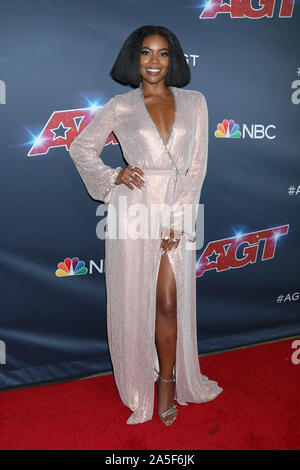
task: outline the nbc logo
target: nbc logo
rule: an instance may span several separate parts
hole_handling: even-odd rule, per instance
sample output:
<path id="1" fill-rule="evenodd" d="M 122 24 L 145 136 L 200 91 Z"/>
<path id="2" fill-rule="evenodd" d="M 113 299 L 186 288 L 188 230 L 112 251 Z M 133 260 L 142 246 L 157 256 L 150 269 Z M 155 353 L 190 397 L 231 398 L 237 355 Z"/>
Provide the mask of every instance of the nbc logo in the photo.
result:
<path id="1" fill-rule="evenodd" d="M 55 274 L 59 277 L 68 276 L 87 274 L 87 269 L 85 266 L 85 262 L 83 261 L 79 261 L 79 258 L 75 257 L 73 258 L 67 258 L 62 262 L 59 263 Z"/>
<path id="2" fill-rule="evenodd" d="M 217 129 L 215 132 L 215 137 L 222 138 L 240 138 L 241 134 L 239 130 L 239 125 L 235 124 L 234 120 L 230 119 L 229 121 L 225 119 L 224 118 L 223 122 L 218 124 Z"/>
<path id="3" fill-rule="evenodd" d="M 250 139 L 261 139 L 265 138 L 269 139 L 273 139 L 277 136 L 269 134 L 269 130 L 272 129 L 274 130 L 276 126 L 270 124 L 270 125 L 265 126 L 262 124 L 251 124 L 250 128 L 246 124 L 242 124 L 240 132 L 240 126 L 232 119 L 229 120 L 225 119 L 217 125 L 217 129 L 214 134 L 217 138 L 241 138 L 245 139 L 247 134 Z"/>

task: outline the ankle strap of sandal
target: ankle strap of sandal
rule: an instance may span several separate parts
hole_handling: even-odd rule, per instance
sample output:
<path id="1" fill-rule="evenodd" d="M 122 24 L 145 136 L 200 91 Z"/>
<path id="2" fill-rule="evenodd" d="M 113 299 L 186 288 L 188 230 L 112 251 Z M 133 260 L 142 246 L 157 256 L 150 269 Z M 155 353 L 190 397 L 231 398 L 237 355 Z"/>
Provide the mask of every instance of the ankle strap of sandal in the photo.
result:
<path id="1" fill-rule="evenodd" d="M 171 379 L 165 379 L 161 377 L 162 376 L 158 374 L 158 376 L 163 382 L 170 383 L 175 381 L 175 377 L 173 375 Z"/>

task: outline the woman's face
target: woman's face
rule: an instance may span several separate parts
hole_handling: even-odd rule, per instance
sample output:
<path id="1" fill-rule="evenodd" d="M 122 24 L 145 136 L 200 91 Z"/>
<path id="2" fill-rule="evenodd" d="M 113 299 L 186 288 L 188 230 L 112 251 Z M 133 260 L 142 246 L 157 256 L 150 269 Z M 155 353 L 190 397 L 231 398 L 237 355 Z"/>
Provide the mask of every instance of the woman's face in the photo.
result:
<path id="1" fill-rule="evenodd" d="M 141 48 L 140 53 L 140 72 L 142 79 L 152 84 L 157 83 L 164 80 L 168 70 L 169 60 L 169 45 L 167 40 L 163 36 L 154 34 L 156 35 L 150 35 L 144 38 Z"/>

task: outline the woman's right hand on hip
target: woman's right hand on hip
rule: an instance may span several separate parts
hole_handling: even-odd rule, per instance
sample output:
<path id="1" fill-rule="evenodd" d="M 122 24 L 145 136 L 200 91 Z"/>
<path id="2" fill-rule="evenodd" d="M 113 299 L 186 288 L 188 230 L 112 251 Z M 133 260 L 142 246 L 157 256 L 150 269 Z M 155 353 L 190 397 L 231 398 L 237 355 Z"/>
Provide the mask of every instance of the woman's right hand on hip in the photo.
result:
<path id="1" fill-rule="evenodd" d="M 145 184 L 144 179 L 141 178 L 144 174 L 142 170 L 141 169 L 137 167 L 133 167 L 129 164 L 128 166 L 121 170 L 118 175 L 115 181 L 116 186 L 117 185 L 124 184 L 128 187 L 133 190 L 135 186 L 141 189 L 143 188 Z"/>

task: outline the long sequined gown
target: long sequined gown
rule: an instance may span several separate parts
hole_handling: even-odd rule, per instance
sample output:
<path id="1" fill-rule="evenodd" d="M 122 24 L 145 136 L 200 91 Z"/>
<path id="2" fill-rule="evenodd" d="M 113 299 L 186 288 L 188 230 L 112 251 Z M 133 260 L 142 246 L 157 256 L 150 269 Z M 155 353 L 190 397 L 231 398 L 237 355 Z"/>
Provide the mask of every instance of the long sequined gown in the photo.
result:
<path id="1" fill-rule="evenodd" d="M 116 95 L 97 111 L 94 118 L 72 142 L 69 153 L 91 197 L 96 200 L 108 203 L 107 220 L 107 231 L 116 226 L 116 238 L 105 236 L 105 276 L 107 296 L 107 324 L 108 342 L 115 382 L 122 401 L 132 412 L 126 424 L 138 424 L 152 419 L 154 408 L 154 382 L 159 372 L 159 363 L 155 343 L 156 287 L 161 254 L 160 247 L 160 237 L 152 237 L 149 229 L 148 238 L 119 237 L 121 226 L 124 233 L 124 218 L 131 223 L 134 218 L 129 209 L 132 204 L 140 203 L 149 209 L 152 204 L 168 204 L 172 209 L 170 223 L 166 224 L 164 219 L 160 228 L 162 234 L 166 228 L 184 228 L 179 221 L 177 208 L 184 204 L 199 203 L 201 190 L 206 172 L 208 143 L 208 117 L 206 100 L 202 92 L 170 87 L 175 103 L 175 117 L 171 133 L 165 145 L 145 105 L 141 83 L 138 88 Z M 187 402 L 200 403 L 212 400 L 223 391 L 216 381 L 210 380 L 200 372 L 197 344 L 196 315 L 196 249 L 186 249 L 187 244 L 191 244 L 195 238 L 195 231 L 186 228 L 177 249 L 167 252 L 176 281 L 177 305 L 177 341 L 174 371 L 176 382 L 174 397 L 179 405 L 187 405 Z M 122 167 L 113 168 L 104 164 L 100 157 L 103 148 L 111 132 L 115 134 L 121 146 L 127 164 L 141 168 L 144 172 L 145 190 L 136 187 L 132 190 L 124 184 L 116 185 L 114 181 Z M 118 204 L 121 196 L 127 196 L 127 216 Z M 196 218 L 197 211 L 192 217 L 192 228 Z M 201 306 L 200 313 L 206 315 Z M 149 228 L 152 221 L 149 214 Z"/>

